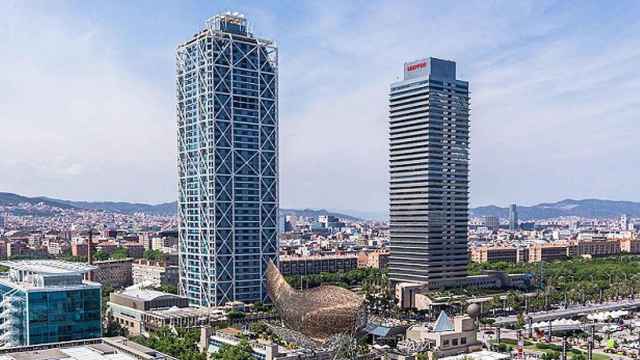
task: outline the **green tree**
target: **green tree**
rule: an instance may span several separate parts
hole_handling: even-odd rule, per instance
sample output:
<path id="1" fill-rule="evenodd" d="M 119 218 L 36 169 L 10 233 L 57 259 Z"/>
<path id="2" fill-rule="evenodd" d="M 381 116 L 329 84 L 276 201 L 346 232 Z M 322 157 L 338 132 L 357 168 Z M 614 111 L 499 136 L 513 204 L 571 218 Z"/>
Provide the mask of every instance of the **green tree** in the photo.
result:
<path id="1" fill-rule="evenodd" d="M 148 249 L 146 250 L 145 250 L 143 255 L 144 259 L 151 261 L 164 261 L 165 259 L 165 254 L 163 254 L 160 250 L 156 250 Z"/>
<path id="2" fill-rule="evenodd" d="M 258 302 L 254 304 L 253 309 L 257 312 L 269 312 L 272 310 L 272 306 L 270 305 L 266 305 L 260 302 Z"/>
<path id="3" fill-rule="evenodd" d="M 523 313 L 519 313 L 517 316 L 516 321 L 516 328 L 518 329 L 522 329 L 524 328 L 526 324 L 525 320 L 524 315 Z"/>
<path id="4" fill-rule="evenodd" d="M 128 256 L 128 251 L 126 248 L 120 247 L 116 249 L 115 249 L 111 257 L 111 258 L 116 259 L 126 259 Z"/>
<path id="5" fill-rule="evenodd" d="M 541 359 L 544 360 L 556 360 L 560 358 L 560 353 L 555 351 L 551 351 L 543 353 Z"/>
<path id="6" fill-rule="evenodd" d="M 217 360 L 253 360 L 252 349 L 248 341 L 243 339 L 236 346 L 230 345 L 225 345 L 217 352 L 213 354 L 211 358 Z"/>
<path id="7" fill-rule="evenodd" d="M 176 329 L 175 331 L 165 326 L 158 331 L 153 333 L 147 338 L 140 336 L 132 338 L 132 340 L 146 346 L 161 352 L 183 360 L 206 360 L 206 354 L 200 352 L 198 347 L 199 337 L 199 331 L 196 329 Z"/>
<path id="8" fill-rule="evenodd" d="M 161 291 L 167 293 L 173 294 L 177 294 L 178 290 L 176 286 L 168 284 L 163 284 L 158 287 L 157 288 L 158 291 Z"/>
<path id="9" fill-rule="evenodd" d="M 107 260 L 109 259 L 109 255 L 103 251 L 99 250 L 93 255 L 94 260 L 101 261 Z"/>
<path id="10" fill-rule="evenodd" d="M 502 307 L 502 301 L 498 295 L 494 295 L 488 303 L 489 307 L 493 312 L 495 315 L 495 310 Z"/>
<path id="11" fill-rule="evenodd" d="M 231 310 L 225 315 L 231 320 L 239 320 L 244 318 L 245 316 L 246 315 L 242 312 L 237 310 Z"/>
<path id="12" fill-rule="evenodd" d="M 250 331 L 251 331 L 257 334 L 269 334 L 269 329 L 265 322 L 261 321 L 257 321 L 250 324 Z"/>
<path id="13" fill-rule="evenodd" d="M 103 335 L 104 337 L 127 336 L 128 332 L 126 328 L 124 328 L 110 316 L 108 318 L 107 316 L 106 326 L 104 330 Z"/>
<path id="14" fill-rule="evenodd" d="M 108 303 L 110 300 L 110 295 L 114 290 L 112 286 L 113 285 L 107 284 L 102 286 L 102 314 L 107 314 L 108 307 Z"/>

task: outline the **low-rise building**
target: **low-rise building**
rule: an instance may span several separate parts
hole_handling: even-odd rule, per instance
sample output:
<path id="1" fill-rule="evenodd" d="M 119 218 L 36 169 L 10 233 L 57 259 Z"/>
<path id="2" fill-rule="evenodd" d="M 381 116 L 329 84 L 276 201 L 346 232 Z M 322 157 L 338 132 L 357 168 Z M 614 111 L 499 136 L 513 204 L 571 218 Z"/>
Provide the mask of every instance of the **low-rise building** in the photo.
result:
<path id="1" fill-rule="evenodd" d="M 472 261 L 479 263 L 491 262 L 495 262 L 500 261 L 505 262 L 516 263 L 518 259 L 518 248 L 512 247 L 483 246 L 482 246 L 481 247 L 473 248 L 472 251 Z"/>
<path id="2" fill-rule="evenodd" d="M 185 328 L 194 328 L 225 323 L 229 320 L 226 315 L 226 309 L 219 308 L 191 307 L 173 307 L 169 308 L 147 311 L 142 314 L 142 322 L 145 331 L 156 331 L 164 327 Z"/>
<path id="3" fill-rule="evenodd" d="M 126 287 L 132 285 L 133 281 L 132 276 L 132 267 L 133 259 L 129 258 L 125 259 L 117 259 L 100 261 L 96 261 L 92 264 L 96 266 L 96 268 L 92 273 L 92 280 L 100 283 L 106 286 L 110 286 L 115 289 Z"/>
<path id="4" fill-rule="evenodd" d="M 74 240 L 71 245 L 71 250 L 72 256 L 77 257 L 86 257 L 88 252 L 88 245 L 86 242 L 80 243 L 76 240 Z"/>
<path id="5" fill-rule="evenodd" d="M 153 261 L 140 259 L 132 264 L 132 270 L 133 284 L 139 284 L 143 283 L 149 286 L 156 287 L 163 285 L 177 286 L 179 273 L 178 266 L 173 265 L 169 265 L 165 262 L 161 261 Z"/>
<path id="6" fill-rule="evenodd" d="M 528 248 L 521 247 L 501 246 L 489 246 L 485 245 L 479 247 L 473 248 L 471 252 L 471 258 L 473 262 L 481 263 L 490 262 L 499 262 L 497 261 L 513 263 L 529 262 L 529 252 Z"/>
<path id="7" fill-rule="evenodd" d="M 640 254 L 640 240 L 636 239 L 622 239 L 624 240 L 620 240 L 620 248 L 621 252 L 632 254 Z"/>
<path id="8" fill-rule="evenodd" d="M 225 311 L 209 308 L 190 308 L 187 298 L 176 295 L 153 290 L 132 287 L 121 292 L 110 294 L 109 311 L 114 320 L 127 330 L 130 336 L 145 335 L 150 331 L 157 330 L 164 326 L 182 327 L 186 328 L 202 326 L 212 324 L 226 320 Z"/>
<path id="9" fill-rule="evenodd" d="M 95 268 L 86 264 L 49 260 L 23 260 L 21 261 L 5 261 L 0 264 L 9 268 L 8 274 L 0 278 L 0 295 L 2 299 L 0 314 L 3 324 L 1 328 L 0 347 L 32 345 L 84 339 L 97 338 L 101 336 L 101 285 L 94 282 L 83 281 L 83 276 Z"/>
<path id="10" fill-rule="evenodd" d="M 327 360 L 332 358 L 332 353 L 327 350 L 313 350 L 301 348 L 293 349 L 279 345 L 273 341 L 258 339 L 260 340 L 248 340 L 252 350 L 251 354 L 253 358 L 261 360 Z M 232 328 L 227 328 L 213 332 L 208 327 L 202 327 L 201 331 L 200 348 L 209 353 L 217 353 L 224 345 L 236 346 L 241 342 L 242 331 Z"/>
<path id="11" fill-rule="evenodd" d="M 0 240 L 0 259 L 7 259 L 7 243 L 9 243 L 5 240 Z"/>
<path id="12" fill-rule="evenodd" d="M 48 254 L 55 256 L 58 256 L 62 254 L 67 248 L 64 243 L 60 242 L 48 241 L 46 245 L 47 250 Z"/>
<path id="13" fill-rule="evenodd" d="M 619 255 L 621 251 L 621 243 L 617 240 L 586 240 L 584 241 L 578 241 L 574 243 L 575 249 L 575 256 L 586 256 L 599 257 Z"/>
<path id="14" fill-rule="evenodd" d="M 124 248 L 127 249 L 127 256 L 134 259 L 138 259 L 143 258 L 145 249 L 144 244 L 140 243 L 128 242 L 123 245 Z"/>
<path id="15" fill-rule="evenodd" d="M 425 284 L 413 283 L 398 283 L 395 287 L 395 296 L 398 302 L 399 307 L 405 309 L 428 310 L 432 311 L 443 305 L 447 305 L 452 299 L 448 296 L 442 296 L 429 290 Z M 468 276 L 461 281 L 461 286 L 472 288 L 499 289 L 517 289 L 524 290 L 530 288 L 532 284 L 532 275 L 527 273 L 523 274 L 510 274 L 500 271 L 493 271 L 485 270 L 479 275 Z"/>
<path id="16" fill-rule="evenodd" d="M 377 250 L 368 254 L 368 259 L 367 266 L 371 268 L 375 268 L 381 270 L 387 267 L 389 259 L 390 253 L 388 250 Z"/>
<path id="17" fill-rule="evenodd" d="M 97 338 L 75 341 L 68 341 L 10 348 L 0 349 L 0 359 L 5 360 L 54 360 L 58 359 L 73 360 L 112 360 L 116 359 L 121 360 L 178 360 L 166 354 L 162 353 L 129 340 L 124 337 L 111 337 L 109 338 Z"/>
<path id="18" fill-rule="evenodd" d="M 6 257 L 9 258 L 16 256 L 25 255 L 28 251 L 29 248 L 27 242 L 24 240 L 17 240 L 11 239 L 6 242 Z"/>
<path id="19" fill-rule="evenodd" d="M 357 255 L 357 264 L 358 268 L 374 268 L 382 270 L 387 266 L 389 258 L 390 252 L 387 250 L 378 249 L 373 251 L 360 251 Z"/>
<path id="20" fill-rule="evenodd" d="M 178 241 L 177 237 L 169 236 L 156 236 L 158 237 L 154 237 L 149 241 L 151 242 L 150 247 L 151 249 L 155 250 L 159 250 L 165 248 L 173 248 L 177 247 Z"/>
<path id="21" fill-rule="evenodd" d="M 468 316 L 456 316 L 452 321 L 443 310 L 432 327 L 421 325 L 411 327 L 407 330 L 406 339 L 418 342 L 428 342 L 430 345 L 430 358 L 441 358 L 447 356 L 453 356 L 478 351 L 482 349 L 482 345 L 477 339 L 477 331 L 475 327 L 474 320 Z"/>
<path id="22" fill-rule="evenodd" d="M 529 248 L 525 247 L 520 247 L 518 248 L 517 259 L 516 263 L 524 263 L 529 262 L 529 255 L 530 251 Z"/>
<path id="23" fill-rule="evenodd" d="M 108 304 L 110 313 L 114 320 L 127 330 L 128 334 L 134 336 L 141 335 L 144 331 L 143 314 L 147 311 L 158 309 L 177 308 L 188 307 L 188 299 L 177 295 L 152 290 L 133 288 L 117 293 L 110 293 L 110 300 Z"/>
<path id="24" fill-rule="evenodd" d="M 109 241 L 102 241 L 92 245 L 92 252 L 100 252 L 105 254 L 110 258 L 117 249 L 119 248 L 119 244 L 112 240 L 107 240 Z"/>
<path id="25" fill-rule="evenodd" d="M 549 243 L 547 244 L 536 244 L 529 247 L 529 262 L 551 261 L 556 260 L 562 260 L 567 258 L 570 254 L 570 245 L 566 243 Z"/>
<path id="26" fill-rule="evenodd" d="M 353 270 L 358 268 L 358 257 L 355 255 L 339 255 L 305 255 L 301 256 L 287 255 L 280 255 L 278 265 L 280 272 L 284 275 L 303 275 L 324 273 L 345 272 Z"/>

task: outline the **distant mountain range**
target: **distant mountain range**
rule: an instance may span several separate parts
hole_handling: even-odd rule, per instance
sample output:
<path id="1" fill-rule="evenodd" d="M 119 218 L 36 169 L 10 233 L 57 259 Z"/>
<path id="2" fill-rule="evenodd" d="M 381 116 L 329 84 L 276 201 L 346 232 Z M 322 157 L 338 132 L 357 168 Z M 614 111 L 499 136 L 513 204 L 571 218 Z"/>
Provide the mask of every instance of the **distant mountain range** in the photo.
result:
<path id="1" fill-rule="evenodd" d="M 177 203 L 173 202 L 163 203 L 154 205 L 141 203 L 117 202 L 99 202 L 77 201 L 73 201 L 50 199 L 53 201 L 58 202 L 72 206 L 76 208 L 82 209 L 101 210 L 111 212 L 128 214 L 139 213 L 137 212 L 153 215 L 162 215 L 166 216 L 175 215 L 177 210 Z"/>
<path id="2" fill-rule="evenodd" d="M 33 205 L 42 204 L 53 207 L 56 207 L 64 209 L 69 209 L 75 207 L 53 199 L 51 199 L 44 197 L 28 197 L 12 193 L 0 192 L 0 206 L 9 206 L 21 204 L 26 203 Z"/>
<path id="3" fill-rule="evenodd" d="M 129 214 L 140 212 L 151 215 L 174 216 L 177 208 L 176 202 L 170 202 L 153 205 L 141 203 L 119 202 L 103 202 L 73 201 L 57 199 L 46 197 L 28 197 L 12 193 L 0 192 L 0 207 L 12 207 L 22 204 L 31 204 L 34 208 L 30 209 L 20 208 L 12 208 L 11 211 L 16 214 L 30 214 L 44 216 L 51 214 L 51 209 L 77 209 L 100 210 L 109 212 Z M 636 202 L 593 199 L 576 200 L 567 199 L 553 203 L 544 203 L 532 206 L 518 206 L 518 215 L 520 220 L 532 220 L 574 216 L 588 218 L 611 218 L 626 214 L 633 217 L 640 217 L 640 203 Z M 366 219 L 383 220 L 387 218 L 383 213 L 348 211 L 337 211 L 321 209 L 281 209 L 281 214 L 309 217 L 316 217 L 322 215 L 331 215 L 342 219 L 355 220 Z M 470 209 L 470 214 L 477 217 L 488 216 L 497 216 L 501 218 L 509 218 L 509 208 L 490 205 Z"/>
<path id="4" fill-rule="evenodd" d="M 170 202 L 154 205 L 141 203 L 119 202 L 97 202 L 64 200 L 46 197 L 28 197 L 12 193 L 0 192 L 0 207 L 9 207 L 16 206 L 20 204 L 30 204 L 34 206 L 40 204 L 46 207 L 62 209 L 95 210 L 99 210 L 116 213 L 131 214 L 140 212 L 150 215 L 154 215 L 171 216 L 176 215 L 177 207 L 177 202 Z M 281 209 L 281 214 L 310 217 L 317 217 L 321 215 L 331 215 L 342 219 L 353 220 L 361 220 L 355 216 L 322 209 Z M 52 212 L 45 209 L 11 209 L 14 214 L 31 214 L 45 216 Z"/>
<path id="5" fill-rule="evenodd" d="M 517 209 L 519 220 L 532 220 L 562 217 L 604 218 L 613 218 L 626 214 L 633 217 L 640 217 L 640 203 L 628 201 L 618 201 L 594 199 L 575 200 L 573 199 L 567 199 L 553 203 L 543 203 L 532 206 L 518 206 Z M 503 218 L 508 218 L 509 214 L 509 209 L 492 205 L 488 206 L 478 207 L 470 209 L 471 215 L 480 217 L 485 216 L 497 216 Z"/>

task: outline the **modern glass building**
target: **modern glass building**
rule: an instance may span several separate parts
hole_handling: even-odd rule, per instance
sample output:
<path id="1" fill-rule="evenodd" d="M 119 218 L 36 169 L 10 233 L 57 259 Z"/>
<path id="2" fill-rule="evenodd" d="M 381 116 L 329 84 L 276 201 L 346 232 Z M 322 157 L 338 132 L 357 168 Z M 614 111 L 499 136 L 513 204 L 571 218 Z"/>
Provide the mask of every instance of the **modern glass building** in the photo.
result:
<path id="1" fill-rule="evenodd" d="M 269 259 L 276 261 L 277 248 L 278 190 L 278 106 L 277 49 L 272 41 L 254 36 L 244 16 L 237 13 L 229 13 L 216 16 L 208 21 L 203 29 L 177 48 L 177 127 L 178 149 L 178 192 L 180 292 L 194 304 L 203 306 L 220 305 L 230 301 L 267 301 L 264 275 Z"/>
<path id="2" fill-rule="evenodd" d="M 95 268 L 87 265 L 48 260 L 26 260 L 24 261 L 8 261 L 0 263 L 10 268 L 9 273 L 0 278 L 0 346 L 5 347 L 22 346 L 101 337 L 101 284 L 83 281 L 83 275 Z"/>
<path id="3" fill-rule="evenodd" d="M 431 288 L 437 288 L 464 284 L 469 255 L 467 238 L 469 173 L 469 93 L 468 82 L 456 79 L 456 63 L 431 57 L 405 64 L 404 80 L 391 84 L 390 95 L 390 247 L 389 273 L 392 281 L 424 284 Z"/>
<path id="4" fill-rule="evenodd" d="M 515 204 L 511 204 L 509 208 L 509 226 L 511 231 L 517 231 L 519 227 L 519 222 L 518 218 L 517 205 Z"/>

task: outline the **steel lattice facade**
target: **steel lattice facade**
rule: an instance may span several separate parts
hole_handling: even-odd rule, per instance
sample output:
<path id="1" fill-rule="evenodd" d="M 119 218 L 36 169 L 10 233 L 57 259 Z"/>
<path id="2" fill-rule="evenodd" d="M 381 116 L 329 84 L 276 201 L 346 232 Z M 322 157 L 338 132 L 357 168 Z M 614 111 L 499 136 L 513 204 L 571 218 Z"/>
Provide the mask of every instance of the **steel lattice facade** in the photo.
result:
<path id="1" fill-rule="evenodd" d="M 178 192 L 180 293 L 190 299 L 191 303 L 203 306 L 220 305 L 230 301 L 267 301 L 265 274 L 269 259 L 276 261 L 278 245 L 277 227 L 278 209 L 278 107 L 277 49 L 272 41 L 256 38 L 248 29 L 247 22 L 241 14 L 217 15 L 209 20 L 205 28 L 191 39 L 177 48 L 177 122 L 178 154 Z"/>

